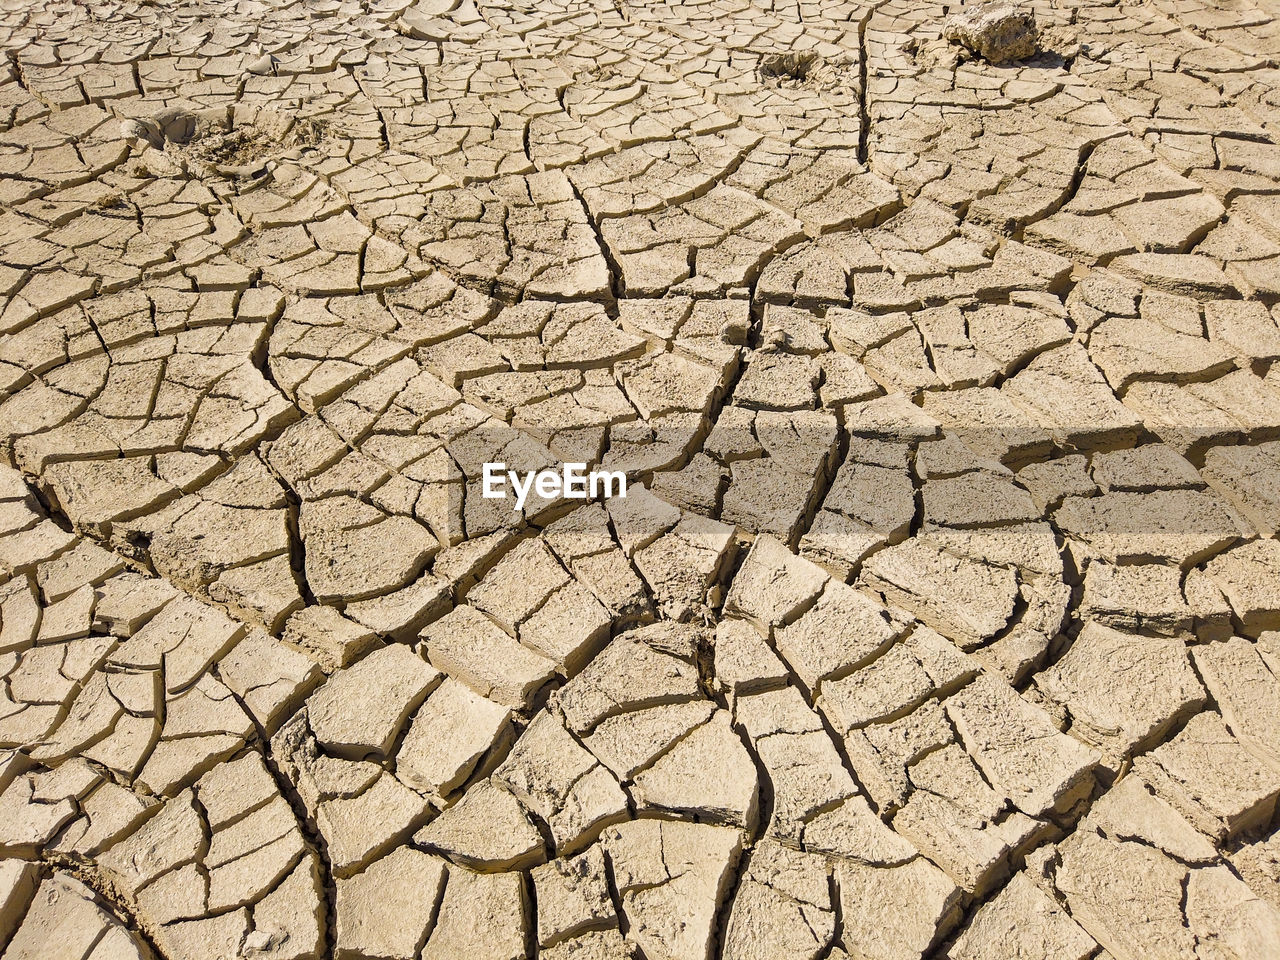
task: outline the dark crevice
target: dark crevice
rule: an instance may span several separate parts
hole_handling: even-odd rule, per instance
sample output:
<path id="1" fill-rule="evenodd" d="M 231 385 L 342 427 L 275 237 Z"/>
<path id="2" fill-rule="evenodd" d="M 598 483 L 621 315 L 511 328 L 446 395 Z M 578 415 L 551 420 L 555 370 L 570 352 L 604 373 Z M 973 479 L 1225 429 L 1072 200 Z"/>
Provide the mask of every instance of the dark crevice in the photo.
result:
<path id="1" fill-rule="evenodd" d="M 863 14 L 858 24 L 859 70 L 859 137 L 857 151 L 858 162 L 869 167 L 870 114 L 869 103 L 870 96 L 868 88 L 869 78 L 868 59 L 869 59 L 866 35 L 870 21 L 880 7 L 881 3 L 875 3 Z"/>

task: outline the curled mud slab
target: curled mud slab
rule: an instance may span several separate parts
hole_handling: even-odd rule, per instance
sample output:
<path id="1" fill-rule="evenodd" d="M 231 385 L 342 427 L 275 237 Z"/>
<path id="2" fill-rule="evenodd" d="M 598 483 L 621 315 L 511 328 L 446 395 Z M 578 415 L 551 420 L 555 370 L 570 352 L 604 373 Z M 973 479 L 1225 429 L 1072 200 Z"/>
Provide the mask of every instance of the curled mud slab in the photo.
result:
<path id="1" fill-rule="evenodd" d="M 793 960 L 1268 958 L 1280 957 L 1280 484 L 1280 250 L 1274 11 L 1260 3 L 1041 4 L 1039 54 L 1001 67 L 970 58 L 941 35 L 949 9 L 917 2 L 770 4 L 391 2 L 13 3 L 0 16 L 0 583 L 0 953 L 3 960 L 419 958 L 423 960 Z M 484 498 L 484 463 L 525 472 L 577 462 L 628 475 L 626 499 Z"/>

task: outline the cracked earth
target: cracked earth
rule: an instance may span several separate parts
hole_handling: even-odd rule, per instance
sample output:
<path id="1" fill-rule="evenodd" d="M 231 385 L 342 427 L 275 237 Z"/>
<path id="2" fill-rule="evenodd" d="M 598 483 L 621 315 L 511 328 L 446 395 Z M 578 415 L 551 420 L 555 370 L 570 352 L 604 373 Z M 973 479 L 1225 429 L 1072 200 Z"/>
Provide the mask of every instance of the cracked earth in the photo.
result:
<path id="1" fill-rule="evenodd" d="M 0 722 L 0 952 L 4 960 L 625 960 L 1267 960 L 1280 952 L 1280 314 L 1280 20 L 1263 0 L 1057 0 L 1032 4 L 1042 32 L 1036 56 L 999 67 L 944 38 L 948 7 L 921 0 L 292 0 L 3 2 L 0 38 Z M 630 495 L 596 503 L 532 497 L 522 511 L 481 496 L 481 465 L 498 461 L 524 471 L 577 461 L 628 474 Z"/>

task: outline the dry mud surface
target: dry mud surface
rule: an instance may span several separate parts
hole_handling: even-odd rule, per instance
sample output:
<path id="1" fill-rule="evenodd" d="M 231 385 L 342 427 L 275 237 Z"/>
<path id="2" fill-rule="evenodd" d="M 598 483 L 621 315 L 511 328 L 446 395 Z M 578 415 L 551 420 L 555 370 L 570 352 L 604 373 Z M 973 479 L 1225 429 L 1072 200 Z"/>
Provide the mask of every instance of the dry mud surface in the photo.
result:
<path id="1" fill-rule="evenodd" d="M 0 545 L 0 949 L 2 959 L 841 960 L 1261 960 L 1280 956 L 1280 326 L 1280 167 L 1276 5 L 1251 0 L 1037 3 L 1041 53 L 1003 68 L 966 58 L 942 37 L 947 8 L 923 1 L 253 0 L 202 3 L 4 2 L 0 23 Z M 628 472 L 631 494 L 603 502 L 483 499 L 480 465 L 500 461 L 525 470 L 576 460 Z"/>

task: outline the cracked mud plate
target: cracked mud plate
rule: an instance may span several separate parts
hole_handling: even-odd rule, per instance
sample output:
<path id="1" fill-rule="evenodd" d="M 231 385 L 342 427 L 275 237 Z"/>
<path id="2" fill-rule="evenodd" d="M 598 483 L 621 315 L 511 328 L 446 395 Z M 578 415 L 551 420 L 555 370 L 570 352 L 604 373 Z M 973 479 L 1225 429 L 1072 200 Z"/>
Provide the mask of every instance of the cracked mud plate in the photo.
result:
<path id="1" fill-rule="evenodd" d="M 943 34 L 946 10 L 921 3 L 496 4 L 487 2 L 13 3 L 0 16 L 0 596 L 0 960 L 1005 960 L 1263 960 L 1280 957 L 1280 367 L 1274 11 L 1265 5 L 1053 3 L 1036 8 L 1041 50 L 1004 67 L 961 58 Z M 626 475 L 626 498 L 485 497 L 486 463 L 523 477 L 575 465 Z"/>

